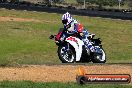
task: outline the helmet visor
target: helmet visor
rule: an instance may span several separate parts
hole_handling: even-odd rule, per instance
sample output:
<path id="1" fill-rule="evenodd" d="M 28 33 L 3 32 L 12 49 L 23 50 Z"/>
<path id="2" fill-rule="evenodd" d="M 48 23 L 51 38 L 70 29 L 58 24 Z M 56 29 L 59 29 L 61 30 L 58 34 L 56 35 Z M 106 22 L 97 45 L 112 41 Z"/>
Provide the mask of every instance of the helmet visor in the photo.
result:
<path id="1" fill-rule="evenodd" d="M 62 20 L 63 25 L 64 24 L 67 24 L 68 20 L 66 19 L 67 20 Z"/>

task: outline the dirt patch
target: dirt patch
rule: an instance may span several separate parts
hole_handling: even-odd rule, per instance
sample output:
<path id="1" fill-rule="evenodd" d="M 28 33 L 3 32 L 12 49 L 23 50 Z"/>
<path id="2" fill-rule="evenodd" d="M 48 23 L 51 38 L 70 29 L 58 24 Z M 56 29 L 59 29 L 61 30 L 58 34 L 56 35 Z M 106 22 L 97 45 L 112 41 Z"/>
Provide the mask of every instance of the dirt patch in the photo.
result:
<path id="1" fill-rule="evenodd" d="M 33 19 L 25 18 L 21 18 L 9 17 L 0 17 L 0 21 L 10 21 L 23 22 L 35 22 L 44 23 L 42 22 L 49 23 L 56 23 L 58 21 L 51 21 L 41 20 Z"/>
<path id="2" fill-rule="evenodd" d="M 32 19 L 20 18 L 8 17 L 0 17 L 0 21 L 12 21 L 25 22 L 42 22 L 39 20 Z"/>
<path id="3" fill-rule="evenodd" d="M 76 80 L 77 71 L 78 67 L 80 67 L 80 65 L 78 66 L 77 64 L 76 66 L 70 65 L 58 65 L 48 66 L 44 65 L 42 66 L 26 66 L 17 68 L 13 67 L 10 67 L 0 68 L 0 81 L 5 80 L 29 80 L 37 82 L 55 82 L 53 81 L 58 82 L 75 82 Z M 90 74 L 128 74 L 132 75 L 132 66 L 120 65 L 97 65 L 93 66 L 83 66 L 87 73 Z M 132 82 L 131 83 L 132 85 Z"/>

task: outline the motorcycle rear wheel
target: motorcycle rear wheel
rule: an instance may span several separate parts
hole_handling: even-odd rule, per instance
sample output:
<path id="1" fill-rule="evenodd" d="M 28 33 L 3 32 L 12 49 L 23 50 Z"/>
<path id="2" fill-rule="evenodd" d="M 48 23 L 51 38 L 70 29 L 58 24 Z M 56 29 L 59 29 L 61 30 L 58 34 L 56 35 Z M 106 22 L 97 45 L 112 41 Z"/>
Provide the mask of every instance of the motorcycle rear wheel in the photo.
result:
<path id="1" fill-rule="evenodd" d="M 92 62 L 95 63 L 105 63 L 106 61 L 106 55 L 104 50 L 102 49 L 104 48 L 100 48 L 99 46 L 99 48 L 102 53 L 94 53 L 93 55 Z M 101 56 L 101 54 L 102 54 L 102 55 Z"/>

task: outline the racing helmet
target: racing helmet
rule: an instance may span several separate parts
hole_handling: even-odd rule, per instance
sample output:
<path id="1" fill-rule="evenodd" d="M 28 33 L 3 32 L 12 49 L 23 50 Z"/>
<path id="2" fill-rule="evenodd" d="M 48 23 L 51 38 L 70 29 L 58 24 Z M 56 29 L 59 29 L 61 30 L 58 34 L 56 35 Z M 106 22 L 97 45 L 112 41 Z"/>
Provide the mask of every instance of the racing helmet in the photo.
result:
<path id="1" fill-rule="evenodd" d="M 72 21 L 73 20 L 71 15 L 67 12 L 64 14 L 63 13 L 62 19 L 62 23 L 65 25 L 63 26 L 68 26 Z"/>

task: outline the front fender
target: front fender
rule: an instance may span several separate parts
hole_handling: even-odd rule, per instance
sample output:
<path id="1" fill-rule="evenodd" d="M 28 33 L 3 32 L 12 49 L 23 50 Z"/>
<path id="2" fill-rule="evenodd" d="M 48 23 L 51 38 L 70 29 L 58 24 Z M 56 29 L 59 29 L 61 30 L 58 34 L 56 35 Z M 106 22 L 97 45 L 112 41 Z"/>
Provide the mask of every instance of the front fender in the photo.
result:
<path id="1" fill-rule="evenodd" d="M 74 47 L 76 54 L 76 61 L 80 61 L 82 53 L 82 46 L 84 45 L 83 41 L 78 38 L 71 36 L 67 38 L 66 39 L 65 41 L 69 43 Z"/>

